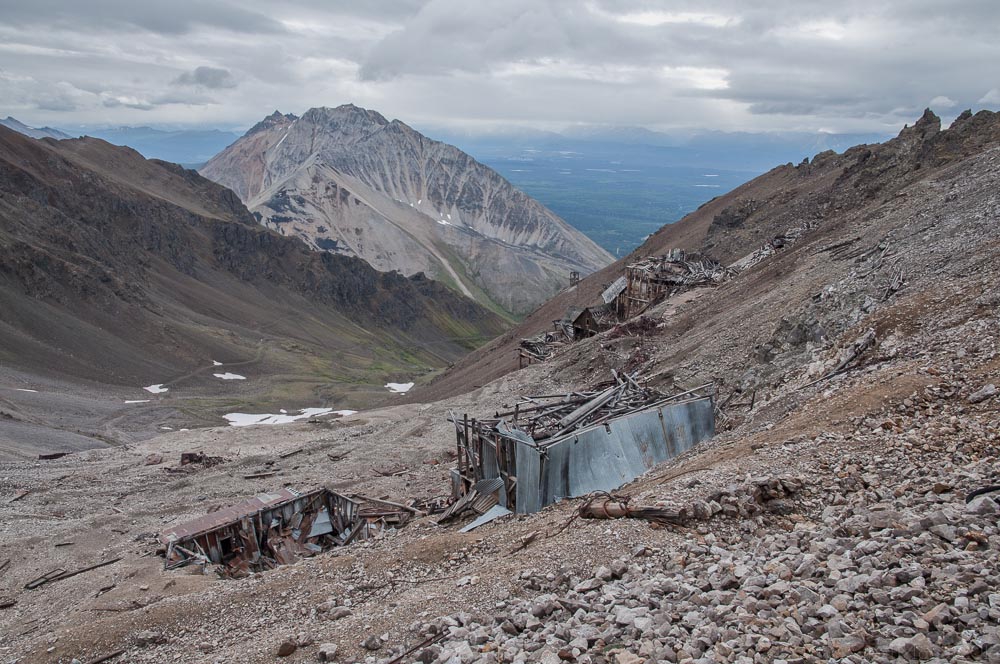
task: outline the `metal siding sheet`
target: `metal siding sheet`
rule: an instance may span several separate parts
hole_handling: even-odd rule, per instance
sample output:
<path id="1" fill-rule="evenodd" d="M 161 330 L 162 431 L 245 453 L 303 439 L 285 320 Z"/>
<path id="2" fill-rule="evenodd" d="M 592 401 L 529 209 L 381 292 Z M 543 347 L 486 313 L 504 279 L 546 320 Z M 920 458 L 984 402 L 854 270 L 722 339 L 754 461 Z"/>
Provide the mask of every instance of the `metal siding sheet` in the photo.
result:
<path id="1" fill-rule="evenodd" d="M 541 497 L 541 459 L 538 449 L 531 445 L 518 441 L 516 445 L 516 466 L 517 470 L 516 501 L 516 512 L 521 513 L 531 513 L 536 512 L 544 506 Z"/>
<path id="2" fill-rule="evenodd" d="M 480 471 L 482 475 L 481 479 L 484 480 L 499 477 L 499 471 L 496 450 L 492 443 L 483 445 L 480 467 Z"/>
<path id="3" fill-rule="evenodd" d="M 547 446 L 536 493 L 528 490 L 527 473 L 538 472 L 526 456 L 536 450 L 526 445 L 518 446 L 518 479 L 517 512 L 530 513 L 561 498 L 581 496 L 596 491 L 611 491 L 634 479 L 656 465 L 674 457 L 714 434 L 714 407 L 711 399 L 706 398 L 675 404 L 670 404 L 622 417 L 583 431 Z"/>

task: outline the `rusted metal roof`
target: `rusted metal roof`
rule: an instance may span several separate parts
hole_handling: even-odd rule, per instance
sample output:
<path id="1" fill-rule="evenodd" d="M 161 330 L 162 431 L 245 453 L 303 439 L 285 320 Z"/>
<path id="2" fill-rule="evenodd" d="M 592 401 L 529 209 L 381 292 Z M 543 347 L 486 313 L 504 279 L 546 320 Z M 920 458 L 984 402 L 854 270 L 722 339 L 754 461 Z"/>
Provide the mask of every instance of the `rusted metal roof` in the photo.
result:
<path id="1" fill-rule="evenodd" d="M 288 502 L 307 494 L 301 493 L 287 487 L 273 493 L 263 493 L 245 501 L 228 507 L 223 508 L 161 532 L 161 540 L 165 543 L 186 539 L 218 529 L 265 509 Z"/>

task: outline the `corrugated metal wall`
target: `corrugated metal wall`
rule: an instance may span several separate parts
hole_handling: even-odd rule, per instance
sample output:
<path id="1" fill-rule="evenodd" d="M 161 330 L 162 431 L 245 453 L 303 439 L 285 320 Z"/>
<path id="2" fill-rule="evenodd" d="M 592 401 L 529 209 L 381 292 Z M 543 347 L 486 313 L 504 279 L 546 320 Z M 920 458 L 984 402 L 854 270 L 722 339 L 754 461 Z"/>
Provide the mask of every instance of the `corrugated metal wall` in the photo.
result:
<path id="1" fill-rule="evenodd" d="M 623 417 L 580 432 L 540 449 L 527 443 L 517 444 L 517 513 L 532 513 L 560 498 L 580 496 L 596 491 L 611 491 L 634 479 L 654 466 L 691 448 L 697 443 L 714 435 L 714 403 L 707 397 L 681 403 L 665 405 Z"/>

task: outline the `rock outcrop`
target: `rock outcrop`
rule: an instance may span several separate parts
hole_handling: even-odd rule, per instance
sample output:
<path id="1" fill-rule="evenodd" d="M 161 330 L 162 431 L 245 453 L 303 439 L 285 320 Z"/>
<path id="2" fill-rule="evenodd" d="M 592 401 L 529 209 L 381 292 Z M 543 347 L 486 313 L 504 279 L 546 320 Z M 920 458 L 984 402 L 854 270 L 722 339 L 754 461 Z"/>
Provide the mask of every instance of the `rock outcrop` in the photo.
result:
<path id="1" fill-rule="evenodd" d="M 588 274 L 612 261 L 608 253 L 487 167 L 452 146 L 429 139 L 398 120 L 389 121 L 376 112 L 349 105 L 333 108 L 313 108 L 300 118 L 275 112 L 203 167 L 201 174 L 234 190 L 264 225 L 285 235 L 300 237 L 317 250 L 362 258 L 380 271 L 397 270 L 406 276 L 422 272 L 479 301 L 516 314 L 524 314 L 569 284 L 570 271 Z"/>

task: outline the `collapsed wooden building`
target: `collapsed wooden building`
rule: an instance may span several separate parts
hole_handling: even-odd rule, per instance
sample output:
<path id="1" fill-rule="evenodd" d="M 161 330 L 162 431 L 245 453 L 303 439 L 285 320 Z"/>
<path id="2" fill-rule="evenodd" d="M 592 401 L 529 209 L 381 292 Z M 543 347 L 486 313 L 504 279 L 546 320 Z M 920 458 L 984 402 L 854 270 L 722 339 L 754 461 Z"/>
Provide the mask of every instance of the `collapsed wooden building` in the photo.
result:
<path id="1" fill-rule="evenodd" d="M 480 515 L 496 505 L 494 513 L 532 513 L 562 498 L 582 496 L 595 491 L 608 491 L 618 488 L 659 463 L 673 457 L 714 435 L 714 402 L 710 385 L 672 396 L 639 385 L 633 377 L 615 374 L 614 381 L 589 391 L 566 394 L 525 397 L 512 410 L 485 420 L 451 417 L 456 427 L 458 462 L 452 473 L 452 492 L 455 502 L 448 512 L 450 516 L 473 504 Z"/>
<path id="2" fill-rule="evenodd" d="M 651 306 L 670 296 L 697 286 L 718 285 L 731 276 L 732 271 L 711 258 L 677 249 L 671 249 L 667 254 L 647 258 L 641 261 L 627 265 L 624 277 L 611 286 L 615 288 L 614 300 L 616 313 L 621 320 L 626 320 L 641 313 Z"/>
<path id="3" fill-rule="evenodd" d="M 166 569 L 170 569 L 190 564 L 218 565 L 221 576 L 240 576 L 273 568 L 368 536 L 370 523 L 361 514 L 359 502 L 323 488 L 301 493 L 290 488 L 284 488 L 276 492 L 260 494 L 244 502 L 224 508 L 163 531 L 160 536 Z"/>

